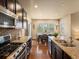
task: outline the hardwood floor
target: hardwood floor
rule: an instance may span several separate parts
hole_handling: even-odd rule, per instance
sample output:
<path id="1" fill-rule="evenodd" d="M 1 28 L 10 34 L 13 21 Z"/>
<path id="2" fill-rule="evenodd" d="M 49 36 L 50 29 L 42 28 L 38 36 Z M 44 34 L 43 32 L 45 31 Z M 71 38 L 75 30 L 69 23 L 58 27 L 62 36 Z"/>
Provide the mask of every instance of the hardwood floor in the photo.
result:
<path id="1" fill-rule="evenodd" d="M 49 54 L 48 51 L 48 47 L 44 44 L 39 43 L 39 45 L 34 39 L 32 42 L 32 47 L 31 52 L 28 59 L 51 59 Z"/>

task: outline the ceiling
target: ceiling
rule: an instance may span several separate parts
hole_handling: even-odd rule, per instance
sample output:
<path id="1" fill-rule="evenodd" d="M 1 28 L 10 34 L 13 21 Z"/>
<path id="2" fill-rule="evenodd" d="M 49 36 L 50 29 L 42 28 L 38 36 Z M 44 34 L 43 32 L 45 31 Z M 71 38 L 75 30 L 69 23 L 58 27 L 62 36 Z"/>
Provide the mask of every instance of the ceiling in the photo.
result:
<path id="1" fill-rule="evenodd" d="M 78 12 L 79 10 L 79 0 L 19 0 L 20 2 L 27 12 L 28 14 L 29 12 L 29 16 L 30 15 L 32 19 L 57 19 L 62 17 L 66 15 L 71 13 Z M 38 8 L 34 8 L 34 5 L 38 5 Z"/>

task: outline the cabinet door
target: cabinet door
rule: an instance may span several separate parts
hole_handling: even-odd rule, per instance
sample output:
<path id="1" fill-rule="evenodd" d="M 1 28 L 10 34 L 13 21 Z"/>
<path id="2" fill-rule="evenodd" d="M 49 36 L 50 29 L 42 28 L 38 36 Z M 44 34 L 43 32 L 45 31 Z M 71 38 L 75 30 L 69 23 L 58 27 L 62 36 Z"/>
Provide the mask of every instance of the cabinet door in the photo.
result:
<path id="1" fill-rule="evenodd" d="M 17 29 L 21 29 L 22 27 L 22 20 L 18 19 L 16 21 L 16 27 Z"/>
<path id="2" fill-rule="evenodd" d="M 55 43 L 53 42 L 51 42 L 51 51 L 52 59 L 56 59 L 56 50 Z"/>
<path id="3" fill-rule="evenodd" d="M 17 0 L 15 4 L 16 4 L 16 11 L 15 12 L 18 17 L 22 18 L 22 7 L 19 3 Z"/>
<path id="4" fill-rule="evenodd" d="M 23 27 L 25 30 L 25 34 L 27 37 L 28 33 L 28 22 L 29 21 L 25 20 L 23 22 Z"/>
<path id="5" fill-rule="evenodd" d="M 1 6 L 6 7 L 6 2 L 5 4 L 6 0 L 0 0 L 0 4 Z"/>
<path id="6" fill-rule="evenodd" d="M 53 58 L 51 59 L 62 59 L 62 51 L 60 47 L 58 46 L 53 42 L 52 43 L 52 56 Z"/>
<path id="7" fill-rule="evenodd" d="M 3 25 L 4 23 L 4 18 L 2 13 L 0 13 L 0 25 Z"/>
<path id="8" fill-rule="evenodd" d="M 0 5 L 3 6 L 5 5 L 4 0 L 0 0 Z"/>
<path id="9" fill-rule="evenodd" d="M 48 38 L 48 50 L 51 55 L 51 38 Z"/>
<path id="10" fill-rule="evenodd" d="M 13 26 L 15 26 L 15 19 L 11 17 L 7 16 L 6 17 L 4 20 L 4 25 Z"/>
<path id="11" fill-rule="evenodd" d="M 65 59 L 72 59 L 69 55 L 64 52 L 64 56 L 63 54 L 64 58 Z"/>
<path id="12" fill-rule="evenodd" d="M 7 0 L 7 8 L 11 11 L 15 13 L 15 0 Z"/>
<path id="13" fill-rule="evenodd" d="M 25 21 L 24 19 L 23 24 L 24 29 L 27 29 L 28 27 L 28 23 L 26 19 Z"/>
<path id="14" fill-rule="evenodd" d="M 62 49 L 61 51 L 60 47 L 56 46 L 56 59 L 62 59 Z"/>

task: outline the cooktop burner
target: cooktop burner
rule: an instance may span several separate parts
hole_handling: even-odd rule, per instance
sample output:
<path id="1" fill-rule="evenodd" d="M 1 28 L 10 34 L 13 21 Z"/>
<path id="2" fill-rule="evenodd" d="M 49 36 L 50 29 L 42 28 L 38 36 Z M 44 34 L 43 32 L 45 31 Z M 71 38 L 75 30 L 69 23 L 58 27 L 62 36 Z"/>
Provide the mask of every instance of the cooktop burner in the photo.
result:
<path id="1" fill-rule="evenodd" d="M 3 59 L 4 59 L 11 54 L 14 50 L 18 48 L 22 43 L 10 43 L 6 45 L 5 46 L 0 48 L 0 58 Z"/>

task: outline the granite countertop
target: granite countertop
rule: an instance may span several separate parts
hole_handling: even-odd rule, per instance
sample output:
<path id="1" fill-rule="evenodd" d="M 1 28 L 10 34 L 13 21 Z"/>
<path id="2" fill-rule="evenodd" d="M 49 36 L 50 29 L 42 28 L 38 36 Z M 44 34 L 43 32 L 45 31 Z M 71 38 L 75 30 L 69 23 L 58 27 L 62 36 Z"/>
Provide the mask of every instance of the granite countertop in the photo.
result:
<path id="1" fill-rule="evenodd" d="M 67 47 L 60 44 L 62 43 L 58 43 L 56 40 L 52 39 L 52 41 L 56 44 L 66 53 L 73 59 L 79 59 L 79 42 L 76 40 L 74 40 L 73 44 L 75 44 L 75 47 Z"/>
<path id="2" fill-rule="evenodd" d="M 27 42 L 31 37 L 32 36 L 24 36 L 20 38 L 13 41 L 11 42 L 22 43 Z"/>

